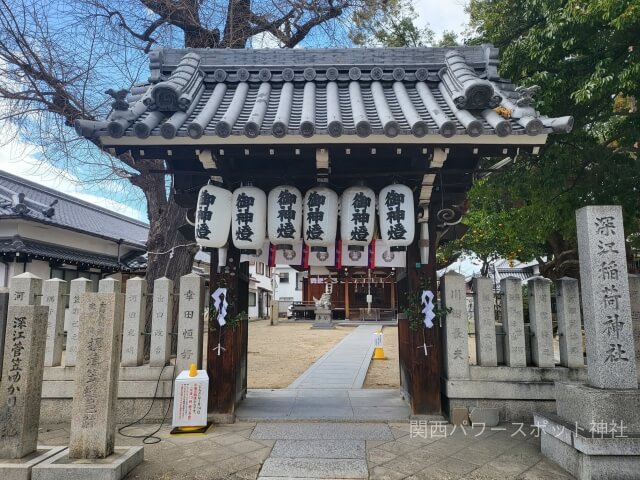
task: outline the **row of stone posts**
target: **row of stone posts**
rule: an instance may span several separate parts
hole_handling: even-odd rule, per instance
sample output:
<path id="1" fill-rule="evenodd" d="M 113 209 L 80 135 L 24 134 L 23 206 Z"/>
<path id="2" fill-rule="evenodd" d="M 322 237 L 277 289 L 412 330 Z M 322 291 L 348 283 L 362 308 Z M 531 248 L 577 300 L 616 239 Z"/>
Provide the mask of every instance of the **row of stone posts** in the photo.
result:
<path id="1" fill-rule="evenodd" d="M 68 447 L 43 448 L 37 446 L 44 366 L 55 367 L 62 363 L 66 282 L 55 279 L 44 281 L 28 272 L 13 278 L 9 293 L 0 294 L 0 309 L 7 305 L 6 328 L 0 394 L 0 478 L 81 478 L 101 478 L 108 470 L 118 478 L 123 477 L 143 459 L 142 447 L 118 449 L 115 445 L 116 411 L 120 366 L 134 367 L 142 365 L 144 336 L 151 335 L 151 360 L 153 365 L 165 367 L 169 362 L 174 294 L 172 281 L 165 278 L 156 280 L 153 302 L 153 318 L 151 332 L 145 332 L 146 281 L 135 277 L 127 282 L 126 294 L 121 293 L 120 281 L 113 279 L 100 280 L 98 293 L 88 292 L 89 282 L 83 279 L 70 281 L 67 355 L 71 354 L 71 364 L 76 366 L 71 421 L 70 443 Z M 178 354 L 175 363 L 174 376 L 194 362 L 200 366 L 202 361 L 202 338 L 205 290 L 203 277 L 191 274 L 181 278 L 178 302 L 177 335 Z M 102 459 L 98 466 L 93 459 Z"/>
<path id="2" fill-rule="evenodd" d="M 144 331 L 147 307 L 147 282 L 142 278 L 131 278 L 126 284 L 124 311 L 123 340 L 121 365 L 128 367 L 143 365 L 144 337 L 151 336 L 150 366 L 164 366 L 168 364 L 171 351 L 171 335 L 177 335 L 177 350 L 176 371 L 186 370 L 192 362 L 202 364 L 203 317 L 205 301 L 205 278 L 195 274 L 182 276 L 180 283 L 178 306 L 177 331 L 173 333 L 174 323 L 172 316 L 175 298 L 173 281 L 166 278 L 157 279 L 154 283 L 152 314 L 152 326 L 149 332 Z M 90 292 L 91 282 L 84 278 L 75 279 L 68 283 L 60 279 L 42 280 L 30 274 L 23 274 L 12 279 L 12 296 L 7 303 L 11 305 L 40 305 L 48 307 L 48 313 L 44 365 L 48 367 L 62 366 L 71 367 L 76 366 L 80 323 L 80 300 L 82 295 Z M 121 293 L 120 280 L 109 278 L 99 281 L 99 293 Z M 65 323 L 67 327 L 66 349 L 63 351 Z M 65 303 L 68 295 L 69 306 L 65 321 Z"/>
<path id="3" fill-rule="evenodd" d="M 445 324 L 445 339 L 447 372 L 460 372 L 447 378 L 468 378 L 468 334 L 464 276 L 451 272 L 444 275 L 443 290 L 443 306 L 453 309 L 447 316 Z M 556 281 L 557 318 L 560 352 L 560 365 L 569 368 L 584 367 L 578 281 L 569 277 Z M 555 367 L 553 340 L 550 281 L 542 278 L 533 278 L 528 282 L 529 300 L 529 326 L 531 362 L 534 366 L 548 368 Z M 504 335 L 504 363 L 511 367 L 527 367 L 527 345 L 521 281 L 515 277 L 501 280 L 501 299 L 502 327 Z M 503 340 L 497 337 L 493 285 L 490 278 L 473 278 L 475 339 L 477 364 L 481 366 L 498 366 L 498 342 Z"/>
<path id="4" fill-rule="evenodd" d="M 468 378 L 468 333 L 465 298 L 465 283 L 462 275 L 451 272 L 444 275 L 443 286 L 443 306 L 452 309 L 445 322 L 445 341 L 447 378 Z M 563 278 L 555 281 L 557 331 L 559 347 L 559 365 L 568 368 L 585 367 L 580 300 L 579 280 L 570 278 Z M 550 281 L 542 278 L 535 278 L 528 281 L 529 301 L 529 325 L 531 364 L 538 367 L 551 368 L 555 366 L 553 340 Z M 527 367 L 526 330 L 524 320 L 521 281 L 515 277 L 501 280 L 501 298 L 502 327 L 504 334 L 504 363 L 511 367 Z M 490 278 L 473 278 L 473 288 L 476 357 L 478 366 L 498 366 L 498 342 L 503 341 L 497 336 L 493 286 Z M 628 275 L 628 281 L 630 294 L 633 335 L 636 340 L 636 358 L 640 358 L 640 282 L 640 275 Z M 614 322 L 602 326 L 613 331 L 620 326 Z"/>

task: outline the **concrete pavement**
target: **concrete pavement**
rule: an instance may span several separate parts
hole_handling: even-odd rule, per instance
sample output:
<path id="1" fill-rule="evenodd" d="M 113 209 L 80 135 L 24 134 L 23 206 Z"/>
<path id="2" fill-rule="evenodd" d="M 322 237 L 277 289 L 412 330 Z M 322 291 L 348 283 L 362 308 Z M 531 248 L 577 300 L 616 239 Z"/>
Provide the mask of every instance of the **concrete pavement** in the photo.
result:
<path id="1" fill-rule="evenodd" d="M 256 423 L 240 422 L 235 424 L 214 426 L 207 434 L 196 436 L 169 436 L 170 426 L 163 426 L 158 435 L 163 439 L 159 444 L 145 445 L 145 461 L 127 476 L 127 480 L 187 480 L 216 479 L 243 480 L 297 478 L 368 478 L 374 480 L 459 480 L 565 480 L 573 478 L 540 455 L 539 439 L 529 425 L 522 429 L 519 424 L 504 424 L 494 428 L 464 428 L 432 424 L 412 424 L 406 421 L 387 423 Z M 69 438 L 69 425 L 42 425 L 38 443 L 45 445 L 66 445 Z M 129 429 L 131 435 L 154 431 L 158 425 L 148 424 Z M 115 445 L 141 445 L 140 440 L 117 436 Z"/>

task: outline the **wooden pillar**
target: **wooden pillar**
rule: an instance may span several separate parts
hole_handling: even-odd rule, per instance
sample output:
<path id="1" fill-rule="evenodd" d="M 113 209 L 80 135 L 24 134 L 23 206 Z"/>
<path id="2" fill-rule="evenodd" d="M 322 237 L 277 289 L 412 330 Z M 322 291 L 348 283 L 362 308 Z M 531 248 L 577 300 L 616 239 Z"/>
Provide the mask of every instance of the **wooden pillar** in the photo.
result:
<path id="1" fill-rule="evenodd" d="M 209 376 L 208 411 L 211 418 L 219 422 L 233 422 L 235 417 L 235 409 L 238 403 L 246 395 L 247 381 L 247 369 L 248 323 L 246 318 L 234 326 L 228 324 L 220 328 L 216 318 L 211 318 L 209 322 L 207 353 L 207 372 Z M 228 288 L 228 303 L 227 322 L 242 312 L 248 313 L 248 288 L 249 284 L 248 263 L 240 264 L 240 251 L 230 246 L 226 267 L 223 272 L 217 273 L 218 254 L 216 250 L 211 256 L 210 290 L 212 294 L 218 287 Z M 218 344 L 225 350 L 217 351 Z"/>
<path id="2" fill-rule="evenodd" d="M 440 381 L 442 366 L 442 359 L 441 330 L 437 321 L 432 328 L 422 328 L 422 322 L 417 330 L 413 331 L 409 328 L 409 321 L 403 315 L 399 315 L 399 335 L 401 388 L 409 395 L 412 410 L 412 414 L 440 414 L 442 409 Z M 421 264 L 417 238 L 407 251 L 407 275 L 402 280 L 405 284 L 404 289 L 407 294 L 416 294 L 420 296 L 424 286 L 437 296 L 437 277 L 435 265 L 435 220 L 429 220 L 429 229 L 430 246 L 429 253 L 429 263 L 425 265 Z M 400 307 L 406 303 L 406 298 L 400 298 Z M 423 344 L 427 346 L 427 355 L 425 355 Z M 435 215 L 431 215 L 430 219 L 435 219 Z"/>
<path id="3" fill-rule="evenodd" d="M 345 315 L 345 319 L 350 319 L 350 315 L 349 296 L 349 286 L 348 277 L 345 276 L 344 281 L 344 295 Z"/>
<path id="4" fill-rule="evenodd" d="M 393 281 L 389 283 L 390 287 L 390 308 L 395 314 L 396 310 L 396 288 L 395 277 Z"/>

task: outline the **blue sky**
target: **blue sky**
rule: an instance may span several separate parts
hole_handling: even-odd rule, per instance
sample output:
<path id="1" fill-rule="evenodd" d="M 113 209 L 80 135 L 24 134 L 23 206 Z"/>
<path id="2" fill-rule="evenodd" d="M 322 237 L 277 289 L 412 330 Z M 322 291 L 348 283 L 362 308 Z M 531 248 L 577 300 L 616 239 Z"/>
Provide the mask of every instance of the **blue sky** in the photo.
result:
<path id="1" fill-rule="evenodd" d="M 146 221 L 146 210 L 143 197 L 137 189 L 131 187 L 123 180 L 103 183 L 99 185 L 85 183 L 81 173 L 72 174 L 43 160 L 42 152 L 26 141 L 15 137 L 10 126 L 0 124 L 0 169 L 56 189 L 84 200 L 134 218 Z M 453 31 L 460 34 L 464 31 L 466 18 L 464 11 L 465 2 L 461 0 L 444 1 L 440 0 L 415 0 L 414 4 L 419 17 L 417 23 L 421 26 L 428 23 L 435 32 L 437 38 L 445 31 Z"/>

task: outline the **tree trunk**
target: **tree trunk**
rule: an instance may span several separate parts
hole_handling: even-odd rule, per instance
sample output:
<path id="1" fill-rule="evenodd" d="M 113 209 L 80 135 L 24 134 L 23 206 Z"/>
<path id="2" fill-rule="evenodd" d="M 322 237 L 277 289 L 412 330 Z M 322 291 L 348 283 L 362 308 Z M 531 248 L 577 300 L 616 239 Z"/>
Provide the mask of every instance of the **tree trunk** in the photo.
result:
<path id="1" fill-rule="evenodd" d="M 225 26 L 223 40 L 223 46 L 229 48 L 244 48 L 247 40 L 250 35 L 251 27 L 250 21 L 251 11 L 251 0 L 230 0 L 228 4 L 227 19 Z"/>
<path id="2" fill-rule="evenodd" d="M 172 194 L 167 195 L 164 175 L 151 173 L 148 170 L 164 168 L 164 160 L 146 160 L 135 165 L 141 174 L 131 179 L 132 183 L 142 189 L 147 200 L 148 216 L 150 225 L 147 243 L 148 261 L 147 265 L 146 278 L 148 284 L 147 311 L 145 326 L 145 332 L 151 331 L 153 290 L 153 284 L 156 279 L 166 277 L 174 281 L 175 293 L 179 291 L 179 278 L 191 272 L 193 263 L 193 259 L 198 248 L 194 241 L 187 240 L 178 230 L 186 221 L 186 215 L 187 209 L 179 206 L 174 200 Z M 145 347 L 145 356 L 149 355 L 150 338 L 146 336 Z M 174 323 L 177 316 L 178 303 L 174 302 Z M 177 324 L 172 325 L 172 332 L 177 332 Z M 172 350 L 175 349 L 175 335 L 172 344 Z"/>

